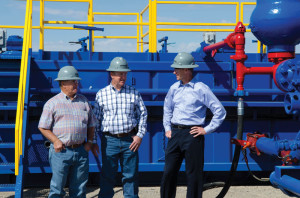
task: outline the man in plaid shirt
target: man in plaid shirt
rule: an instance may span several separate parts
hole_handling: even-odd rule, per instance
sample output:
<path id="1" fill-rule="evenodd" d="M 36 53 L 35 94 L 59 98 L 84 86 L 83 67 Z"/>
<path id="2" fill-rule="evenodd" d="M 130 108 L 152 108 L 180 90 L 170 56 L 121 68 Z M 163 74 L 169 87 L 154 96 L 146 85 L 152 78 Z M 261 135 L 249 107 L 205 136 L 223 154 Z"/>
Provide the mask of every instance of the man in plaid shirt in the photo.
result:
<path id="1" fill-rule="evenodd" d="M 50 185 L 50 192 L 49 197 L 63 197 L 65 194 L 64 187 L 69 175 L 69 191 L 70 197 L 86 197 L 86 184 L 88 180 L 89 166 L 88 153 L 92 146 L 94 135 L 94 130 L 96 123 L 96 119 L 87 99 L 83 95 L 77 94 L 78 80 L 81 80 L 76 69 L 72 66 L 65 66 L 59 70 L 57 81 L 59 81 L 61 92 L 48 100 L 44 106 L 38 127 L 41 132 L 47 139 L 51 141 L 51 145 L 49 151 L 49 161 L 53 173 Z"/>
<path id="2" fill-rule="evenodd" d="M 142 139 L 146 132 L 147 111 L 140 94 L 135 88 L 127 85 L 125 85 L 127 74 L 129 70 L 127 62 L 123 57 L 116 57 L 111 62 L 110 67 L 106 70 L 110 72 L 111 79 L 111 84 L 100 90 L 96 95 L 94 112 L 99 122 L 99 126 L 96 127 L 96 131 L 101 132 L 102 171 L 101 176 L 99 198 L 112 198 L 114 194 L 113 188 L 115 184 L 115 178 L 118 168 L 118 161 L 120 160 L 121 169 L 123 174 L 122 182 L 123 184 L 123 194 L 125 198 L 138 198 L 138 150 L 141 143 Z"/>

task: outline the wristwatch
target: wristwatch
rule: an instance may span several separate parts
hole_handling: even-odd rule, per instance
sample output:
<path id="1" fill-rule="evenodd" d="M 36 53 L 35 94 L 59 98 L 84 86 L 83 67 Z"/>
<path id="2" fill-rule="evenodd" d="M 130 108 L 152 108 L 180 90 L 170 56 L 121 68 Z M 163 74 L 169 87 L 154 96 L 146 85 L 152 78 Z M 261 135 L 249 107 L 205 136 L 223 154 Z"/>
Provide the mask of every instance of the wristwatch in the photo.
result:
<path id="1" fill-rule="evenodd" d="M 93 140 L 89 140 L 86 142 L 93 144 Z"/>

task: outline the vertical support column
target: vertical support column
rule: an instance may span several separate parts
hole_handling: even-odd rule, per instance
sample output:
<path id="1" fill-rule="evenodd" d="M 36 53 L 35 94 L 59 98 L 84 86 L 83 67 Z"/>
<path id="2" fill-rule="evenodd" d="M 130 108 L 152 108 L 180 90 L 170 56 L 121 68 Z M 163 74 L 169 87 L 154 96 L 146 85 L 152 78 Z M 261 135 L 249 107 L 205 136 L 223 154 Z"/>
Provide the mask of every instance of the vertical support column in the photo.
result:
<path id="1" fill-rule="evenodd" d="M 143 44 L 144 46 L 143 41 L 144 43 L 143 39 L 144 41 L 143 34 L 143 25 L 140 26 L 141 38 L 141 44 L 140 42 L 141 46 L 141 52 L 145 51 L 143 49 Z M 144 14 L 140 14 L 140 20 L 142 24 L 143 22 L 143 16 L 142 15 Z"/>
<path id="2" fill-rule="evenodd" d="M 30 2 L 30 27 L 29 32 L 30 30 L 29 35 L 29 48 L 32 49 L 32 12 L 33 4 L 32 6 L 33 2 L 32 0 Z"/>
<path id="3" fill-rule="evenodd" d="M 94 22 L 93 6 L 93 0 L 90 0 L 89 4 L 88 15 L 88 22 Z M 88 43 L 90 43 L 89 46 L 89 50 L 90 52 L 94 52 L 94 32 L 93 30 L 91 34 L 88 34 L 92 36 L 92 39 L 91 37 L 88 39 L 92 41 Z M 93 27 L 95 25 L 88 25 Z"/>
<path id="4" fill-rule="evenodd" d="M 152 32 L 153 30 L 153 26 L 152 22 L 153 24 L 152 20 L 153 22 L 152 6 L 152 0 L 149 0 L 149 37 L 148 41 L 149 39 L 149 45 L 148 43 L 149 47 L 148 52 L 152 52 L 152 34 L 153 36 Z"/>
<path id="5" fill-rule="evenodd" d="M 258 39 L 257 44 L 257 53 L 261 53 L 261 43 Z"/>
<path id="6" fill-rule="evenodd" d="M 239 2 L 237 2 L 236 5 L 236 23 L 240 22 L 239 21 Z"/>
<path id="7" fill-rule="evenodd" d="M 157 49 L 157 0 L 153 0 L 152 4 L 153 3 L 152 9 L 153 13 L 152 12 L 153 19 L 152 23 L 153 22 L 152 26 L 153 24 L 153 30 L 152 35 L 153 33 L 152 40 L 152 52 L 155 53 L 156 53 Z"/>
<path id="8" fill-rule="evenodd" d="M 39 48 L 40 50 L 44 50 L 44 0 L 40 0 L 40 44 Z"/>
<path id="9" fill-rule="evenodd" d="M 139 52 L 139 48 L 140 36 L 139 29 L 140 31 L 140 25 L 137 25 L 137 52 Z M 140 23 L 139 14 L 135 15 L 137 16 L 137 23 Z"/>

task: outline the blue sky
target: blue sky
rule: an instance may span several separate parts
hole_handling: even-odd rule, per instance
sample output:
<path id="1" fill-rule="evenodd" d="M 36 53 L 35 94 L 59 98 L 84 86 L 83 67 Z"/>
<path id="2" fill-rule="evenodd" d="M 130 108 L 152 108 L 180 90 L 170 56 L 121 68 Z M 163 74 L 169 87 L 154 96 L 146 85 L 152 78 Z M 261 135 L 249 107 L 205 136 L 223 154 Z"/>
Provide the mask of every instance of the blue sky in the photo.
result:
<path id="1" fill-rule="evenodd" d="M 235 23 L 235 6 L 231 5 L 171 5 L 159 4 L 157 8 L 158 11 L 157 22 L 201 22 L 205 23 L 214 22 L 216 23 L 225 22 Z M 87 17 L 88 3 L 64 2 L 45 2 L 45 20 L 87 21 Z M 53 30 L 45 30 L 45 50 L 69 50 L 74 51 L 78 49 L 80 45 L 71 45 L 68 41 L 77 41 L 78 39 L 87 35 L 87 31 Z M 183 51 L 190 52 L 195 50 L 203 40 L 203 32 L 157 32 L 157 39 L 165 36 L 169 36 L 169 42 L 176 42 L 167 48 L 171 52 L 178 52 Z M 148 4 L 148 0 L 94 0 L 94 12 L 140 12 Z M 2 17 L 0 19 L 0 25 L 23 25 L 24 21 L 26 1 L 17 0 L 0 0 L 0 12 Z M 136 39 L 95 39 L 95 51 L 105 51 L 136 52 Z M 96 27 L 104 27 L 105 31 L 96 33 L 96 35 L 115 36 L 132 36 L 136 35 L 136 26 L 115 26 L 108 25 Z M 133 22 L 137 21 L 135 16 L 95 16 L 95 21 Z M 251 42 L 256 39 L 251 33 L 246 33 L 246 52 L 256 52 L 256 44 Z M 39 25 L 39 2 L 33 2 L 33 25 Z M 248 22 L 254 6 L 245 6 L 244 18 L 245 22 Z M 33 37 L 33 49 L 38 50 L 39 37 L 38 30 L 34 30 Z M 159 28 L 206 28 L 208 27 L 186 26 L 159 26 Z M 7 29 L 8 35 L 23 35 L 23 31 L 15 29 Z M 224 39 L 230 32 L 217 33 L 217 41 Z M 255 2 L 255 0 L 238 0 L 237 2 Z M 144 21 L 148 21 L 148 11 L 144 16 Z M 158 43 L 157 50 L 162 49 Z M 144 33 L 148 30 L 145 26 Z M 224 27 L 227 28 L 235 28 L 233 27 Z"/>

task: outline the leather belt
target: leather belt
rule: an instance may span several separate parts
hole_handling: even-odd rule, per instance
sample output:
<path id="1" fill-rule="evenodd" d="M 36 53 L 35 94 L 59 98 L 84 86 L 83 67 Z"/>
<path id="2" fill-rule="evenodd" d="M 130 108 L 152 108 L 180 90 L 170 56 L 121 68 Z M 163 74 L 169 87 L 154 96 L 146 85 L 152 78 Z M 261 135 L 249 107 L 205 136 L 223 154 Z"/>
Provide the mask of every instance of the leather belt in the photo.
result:
<path id="1" fill-rule="evenodd" d="M 109 132 L 103 132 L 104 135 L 106 135 L 119 138 L 130 136 L 136 135 L 137 131 L 136 127 L 135 129 L 134 127 L 130 132 L 126 133 L 113 134 Z"/>
<path id="2" fill-rule="evenodd" d="M 79 147 L 83 145 L 83 143 L 79 144 L 74 144 L 66 147 L 69 148 L 74 149 Z"/>
<path id="3" fill-rule="evenodd" d="M 178 125 L 172 124 L 172 126 L 171 124 L 172 128 L 181 129 L 190 129 L 195 126 L 203 127 L 201 126 L 203 125 Z"/>

